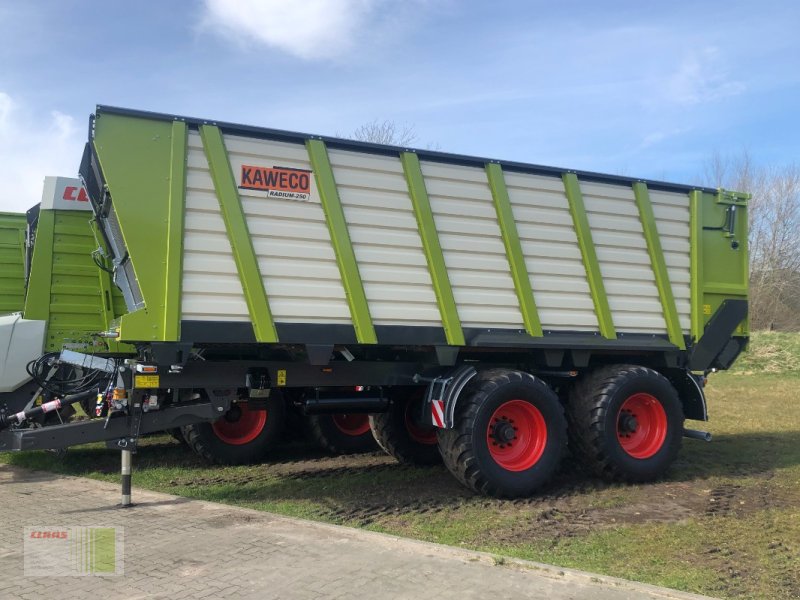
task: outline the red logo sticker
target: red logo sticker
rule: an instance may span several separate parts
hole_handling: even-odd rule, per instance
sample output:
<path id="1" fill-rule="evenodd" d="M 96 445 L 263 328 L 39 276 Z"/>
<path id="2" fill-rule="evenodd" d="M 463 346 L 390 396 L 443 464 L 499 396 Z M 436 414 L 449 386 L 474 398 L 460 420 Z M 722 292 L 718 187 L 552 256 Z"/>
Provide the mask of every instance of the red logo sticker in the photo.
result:
<path id="1" fill-rule="evenodd" d="M 263 167 L 243 165 L 241 169 L 240 189 L 265 191 L 269 197 L 297 200 L 308 200 L 310 196 L 310 181 L 311 171 L 277 166 L 269 167 Z"/>
<path id="2" fill-rule="evenodd" d="M 88 202 L 88 195 L 83 187 L 67 186 L 64 190 L 62 197 L 63 200 L 72 201 L 84 202 Z"/>

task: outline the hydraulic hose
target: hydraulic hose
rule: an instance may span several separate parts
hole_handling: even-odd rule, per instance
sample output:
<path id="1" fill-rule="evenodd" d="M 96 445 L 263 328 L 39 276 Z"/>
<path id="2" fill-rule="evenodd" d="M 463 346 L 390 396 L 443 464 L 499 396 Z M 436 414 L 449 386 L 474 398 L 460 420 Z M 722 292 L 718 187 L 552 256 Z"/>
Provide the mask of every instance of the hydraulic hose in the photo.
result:
<path id="1" fill-rule="evenodd" d="M 66 396 L 60 399 L 56 399 L 13 414 L 0 414 L 0 430 L 6 429 L 12 425 L 24 423 L 27 420 L 49 412 L 56 411 L 63 407 L 71 405 L 93 396 L 97 395 L 97 389 L 84 391 L 76 394 Z"/>

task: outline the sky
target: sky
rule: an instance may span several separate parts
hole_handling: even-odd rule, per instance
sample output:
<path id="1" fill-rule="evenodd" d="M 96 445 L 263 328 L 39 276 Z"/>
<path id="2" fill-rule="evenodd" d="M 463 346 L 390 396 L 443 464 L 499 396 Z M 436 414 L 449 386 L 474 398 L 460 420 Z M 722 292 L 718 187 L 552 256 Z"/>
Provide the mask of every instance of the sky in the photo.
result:
<path id="1" fill-rule="evenodd" d="M 93 107 L 103 104 L 325 135 L 346 135 L 367 122 L 389 120 L 415 129 L 416 145 L 456 153 L 690 184 L 700 183 L 703 166 L 715 153 L 731 155 L 747 151 L 757 163 L 781 165 L 800 161 L 800 3 L 793 0 L 552 1 L 396 0 L 102 0 L 0 0 L 0 211 L 23 211 L 39 201 L 44 175 L 76 176 Z"/>

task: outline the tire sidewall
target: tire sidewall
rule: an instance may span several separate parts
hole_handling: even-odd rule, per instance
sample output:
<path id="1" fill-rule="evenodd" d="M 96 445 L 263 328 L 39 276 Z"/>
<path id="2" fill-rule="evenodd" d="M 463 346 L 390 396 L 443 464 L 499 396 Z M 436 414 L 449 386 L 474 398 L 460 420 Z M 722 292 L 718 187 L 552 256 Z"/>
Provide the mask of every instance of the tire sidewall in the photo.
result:
<path id="1" fill-rule="evenodd" d="M 406 411 L 417 409 L 417 403 L 423 402 L 424 388 L 410 390 L 400 389 L 392 391 L 393 396 L 388 412 L 371 414 L 369 418 L 373 436 L 378 446 L 404 464 L 426 465 L 440 464 L 441 460 L 438 443 L 424 444 L 414 439 L 411 435 L 406 424 Z"/>
<path id="2" fill-rule="evenodd" d="M 502 490 L 503 495 L 514 496 L 528 495 L 550 478 L 559 465 L 566 442 L 566 430 L 563 413 L 556 395 L 548 389 L 534 384 L 529 381 L 522 380 L 505 384 L 488 393 L 477 409 L 471 434 L 474 453 L 486 478 L 492 485 Z M 547 427 L 547 441 L 542 455 L 534 465 L 524 471 L 510 471 L 499 465 L 491 454 L 487 440 L 487 433 L 491 417 L 499 407 L 511 400 L 522 400 L 529 403 L 539 410 L 543 417 Z"/>
<path id="3" fill-rule="evenodd" d="M 630 377 L 623 381 L 611 391 L 603 424 L 604 431 L 609 433 L 605 437 L 603 450 L 612 462 L 616 463 L 620 470 L 628 474 L 631 478 L 644 480 L 654 477 L 653 473 L 661 473 L 668 468 L 674 459 L 680 447 L 683 427 L 683 412 L 677 393 L 667 379 L 655 372 L 648 372 L 636 377 Z M 617 437 L 617 422 L 620 409 L 626 400 L 636 393 L 645 393 L 654 397 L 663 408 L 667 419 L 667 432 L 661 448 L 652 456 L 644 459 L 633 457 L 624 450 Z"/>
<path id="4" fill-rule="evenodd" d="M 310 415 L 308 426 L 312 431 L 312 438 L 327 451 L 341 454 L 345 454 L 366 452 L 377 448 L 372 433 L 369 427 L 363 434 L 353 435 L 346 433 L 339 428 L 334 420 L 335 415 L 330 414 Z M 364 414 L 365 419 L 369 417 Z"/>

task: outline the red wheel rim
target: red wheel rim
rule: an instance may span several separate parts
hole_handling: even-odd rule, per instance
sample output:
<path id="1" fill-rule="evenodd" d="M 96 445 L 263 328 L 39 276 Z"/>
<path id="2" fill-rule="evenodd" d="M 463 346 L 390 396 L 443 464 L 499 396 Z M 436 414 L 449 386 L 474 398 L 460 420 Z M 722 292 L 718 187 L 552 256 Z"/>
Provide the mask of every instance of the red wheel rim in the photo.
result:
<path id="1" fill-rule="evenodd" d="M 548 439 L 546 422 L 540 410 L 527 401 L 517 399 L 508 401 L 497 408 L 490 418 L 486 436 L 490 454 L 497 464 L 506 470 L 517 472 L 527 470 L 536 464 L 543 455 Z"/>
<path id="2" fill-rule="evenodd" d="M 436 428 L 432 426 L 428 427 L 420 426 L 415 423 L 412 414 L 413 408 L 418 407 L 419 402 L 411 401 L 406 404 L 405 413 L 405 424 L 410 437 L 414 441 L 423 445 L 433 445 L 437 444 L 437 433 Z"/>
<path id="3" fill-rule="evenodd" d="M 357 437 L 365 434 L 370 431 L 369 418 L 367 414 L 337 414 L 332 417 L 333 422 L 339 431 L 348 436 Z"/>
<path id="4" fill-rule="evenodd" d="M 234 404 L 224 416 L 212 424 L 212 429 L 217 437 L 223 442 L 232 445 L 243 445 L 251 442 L 256 439 L 263 430 L 267 421 L 267 410 L 251 411 L 245 403 Z"/>
<path id="5" fill-rule="evenodd" d="M 648 393 L 637 393 L 629 397 L 621 406 L 617 416 L 617 437 L 621 446 L 626 453 L 637 459 L 647 459 L 656 454 L 662 447 L 666 438 L 668 425 L 666 412 L 658 399 Z"/>

